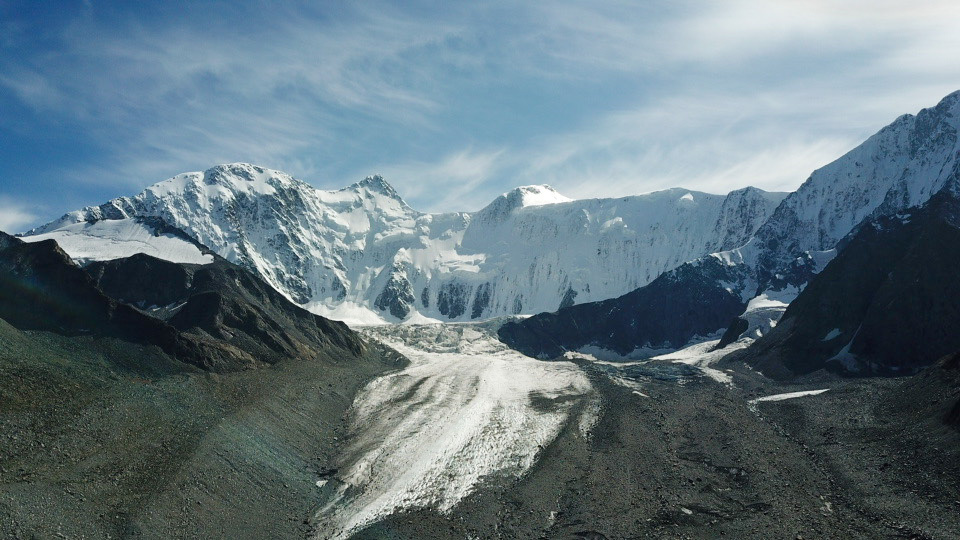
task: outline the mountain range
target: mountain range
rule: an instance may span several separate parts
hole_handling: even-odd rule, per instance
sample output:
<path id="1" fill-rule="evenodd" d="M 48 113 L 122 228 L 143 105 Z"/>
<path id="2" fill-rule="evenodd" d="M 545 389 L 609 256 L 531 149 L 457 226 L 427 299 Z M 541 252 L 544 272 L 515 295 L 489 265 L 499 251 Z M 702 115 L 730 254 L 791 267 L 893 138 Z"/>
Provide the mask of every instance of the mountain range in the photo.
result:
<path id="1" fill-rule="evenodd" d="M 530 314 L 619 295 L 648 283 L 663 272 L 702 255 L 743 245 L 770 215 L 785 195 L 747 187 L 722 196 L 678 189 L 616 199 L 569 200 L 548 186 L 523 186 L 504 194 L 476 213 L 427 214 L 411 209 L 382 177 L 374 176 L 338 191 L 322 191 L 280 172 L 246 164 L 221 165 L 200 173 L 186 173 L 151 186 L 139 194 L 73 212 L 21 236 L 28 241 L 54 239 L 79 262 L 98 261 L 143 252 L 177 262 L 204 263 L 203 247 L 256 273 L 291 300 L 318 314 L 354 323 L 476 320 L 505 315 Z"/>
<path id="2" fill-rule="evenodd" d="M 0 232 L 0 510 L 0 532 L 13 537 L 145 537 L 400 538 L 525 537 L 571 538 L 644 537 L 868 537 L 955 538 L 960 525 L 955 506 L 960 486 L 960 286 L 960 91 L 915 115 L 903 115 L 842 157 L 816 171 L 792 194 L 770 193 L 749 187 L 718 196 L 679 188 L 620 198 L 570 200 L 548 186 L 523 186 L 505 193 L 479 211 L 432 214 L 416 211 L 379 175 L 335 191 L 319 190 L 282 172 L 239 162 L 179 175 L 131 195 L 79 210 L 16 237 Z"/>
<path id="3" fill-rule="evenodd" d="M 734 249 L 712 253 L 683 264 L 663 274 L 649 284 L 614 299 L 578 305 L 506 324 L 500 331 L 501 339 L 531 355 L 548 356 L 592 345 L 626 356 L 653 348 L 677 349 L 695 340 L 722 333 L 731 321 L 742 317 L 753 300 L 777 299 L 783 308 L 850 243 L 864 221 L 894 216 L 918 206 L 952 185 L 960 169 L 960 91 L 946 96 L 938 105 L 914 115 L 904 115 L 837 160 L 814 172 L 798 190 L 787 196 L 747 243 Z"/>

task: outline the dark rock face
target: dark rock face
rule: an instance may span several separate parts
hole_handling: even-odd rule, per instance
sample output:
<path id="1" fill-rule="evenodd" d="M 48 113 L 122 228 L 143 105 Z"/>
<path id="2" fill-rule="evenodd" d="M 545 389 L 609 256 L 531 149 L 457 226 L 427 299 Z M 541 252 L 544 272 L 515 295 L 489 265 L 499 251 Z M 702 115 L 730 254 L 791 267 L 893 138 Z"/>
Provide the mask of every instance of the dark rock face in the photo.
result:
<path id="1" fill-rule="evenodd" d="M 351 355 L 361 354 L 363 347 L 361 339 L 342 323 L 315 315 L 293 304 L 251 272 L 217 257 L 213 263 L 205 265 L 189 265 L 172 263 L 141 254 L 133 257 L 88 265 L 87 271 L 96 278 L 98 286 L 115 298 L 137 306 L 172 306 L 167 309 L 153 309 L 151 313 L 163 318 L 176 329 L 200 341 L 212 341 L 227 352 L 225 361 L 234 356 L 233 367 L 253 366 L 263 362 L 272 364 L 287 358 L 310 358 L 326 347 L 336 347 Z M 158 280 L 158 286 L 144 288 L 143 283 L 149 282 L 159 275 L 169 276 Z"/>
<path id="2" fill-rule="evenodd" d="M 23 241 L 0 230 L 0 251 L 12 246 L 19 245 Z"/>
<path id="3" fill-rule="evenodd" d="M 384 288 L 375 300 L 375 306 L 382 311 L 388 311 L 395 317 L 402 319 L 406 317 L 415 301 L 412 287 L 409 281 L 400 272 L 394 272 L 387 283 Z"/>
<path id="4" fill-rule="evenodd" d="M 485 283 L 478 287 L 476 291 L 471 313 L 471 319 L 479 319 L 489 304 L 490 298 L 490 283 Z"/>
<path id="5" fill-rule="evenodd" d="M 141 254 L 137 254 L 125 259 L 123 263 L 105 262 L 94 262 L 86 267 L 87 272 L 91 275 L 106 295 L 123 303 L 132 304 L 141 309 L 171 305 L 184 298 L 190 289 L 196 265 L 179 264 Z"/>
<path id="6" fill-rule="evenodd" d="M 725 347 L 738 339 L 749 327 L 749 321 L 738 316 L 727 328 L 716 347 L 718 349 Z"/>
<path id="7" fill-rule="evenodd" d="M 530 356 L 551 357 L 589 345 L 594 345 L 624 354 L 644 346 L 680 346 L 698 335 L 708 335 L 725 326 L 743 311 L 746 305 L 741 298 L 718 284 L 725 279 L 726 267 L 716 260 L 708 259 L 698 265 L 686 264 L 672 272 L 662 275 L 648 285 L 615 299 L 576 305 L 551 313 L 540 314 L 521 321 L 512 321 L 501 327 L 498 337 L 508 345 Z"/>
<path id="8" fill-rule="evenodd" d="M 749 362 L 771 376 L 784 378 L 825 368 L 864 374 L 912 374 L 960 346 L 960 284 L 956 278 L 956 269 L 960 263 L 960 202 L 953 191 L 948 189 L 934 196 L 925 206 L 902 215 L 874 220 L 861 226 L 845 240 L 845 247 L 790 305 L 777 326 L 749 349 Z"/>
<path id="9" fill-rule="evenodd" d="M 440 313 L 452 319 L 459 317 L 465 312 L 469 301 L 469 289 L 464 285 L 457 283 L 446 283 L 440 288 L 437 299 L 438 309 Z"/>
<path id="10" fill-rule="evenodd" d="M 421 303 L 424 308 L 428 309 L 430 305 L 430 292 L 428 287 L 424 287 L 421 293 Z"/>
<path id="11" fill-rule="evenodd" d="M 574 305 L 576 296 L 577 296 L 577 291 L 573 290 L 570 286 L 565 293 L 558 308 L 561 309 L 572 306 Z"/>

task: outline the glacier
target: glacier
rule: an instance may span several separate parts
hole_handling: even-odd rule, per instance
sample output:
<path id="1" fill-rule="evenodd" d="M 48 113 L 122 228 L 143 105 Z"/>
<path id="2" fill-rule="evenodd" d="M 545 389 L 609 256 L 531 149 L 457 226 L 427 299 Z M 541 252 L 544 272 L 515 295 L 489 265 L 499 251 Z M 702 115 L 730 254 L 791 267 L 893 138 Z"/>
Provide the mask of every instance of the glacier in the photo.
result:
<path id="1" fill-rule="evenodd" d="M 429 507 L 446 513 L 491 476 L 517 478 L 526 472 L 567 423 L 576 421 L 584 438 L 599 409 L 599 398 L 586 373 L 569 361 L 541 362 L 511 350 L 495 338 L 496 322 L 368 326 L 361 331 L 366 338 L 383 342 L 411 360 L 411 366 L 368 383 L 351 407 L 347 450 L 335 478 L 320 484 L 325 500 L 315 517 L 323 538 L 344 538 L 399 510 Z"/>
<path id="2" fill-rule="evenodd" d="M 178 263 L 195 264 L 210 264 L 214 257 L 203 248 L 182 235 L 164 231 L 140 219 L 125 219 L 75 223 L 44 233 L 23 238 L 28 241 L 41 241 L 52 239 L 77 262 L 82 264 L 90 262 L 119 259 L 141 253 Z"/>

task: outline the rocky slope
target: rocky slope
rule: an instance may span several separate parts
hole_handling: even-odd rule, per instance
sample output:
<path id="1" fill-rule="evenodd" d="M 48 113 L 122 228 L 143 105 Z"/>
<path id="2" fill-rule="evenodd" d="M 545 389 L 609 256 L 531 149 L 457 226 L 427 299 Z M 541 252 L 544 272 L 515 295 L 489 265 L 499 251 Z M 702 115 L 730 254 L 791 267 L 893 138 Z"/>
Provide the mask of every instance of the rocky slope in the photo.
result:
<path id="1" fill-rule="evenodd" d="M 960 349 L 960 335 L 955 331 L 960 323 L 960 290 L 954 272 L 960 263 L 960 200 L 954 187 L 941 191 L 923 206 L 903 213 L 866 221 L 845 243 L 845 247 L 787 308 L 779 324 L 749 349 L 749 362 L 770 376 L 788 377 L 828 368 L 863 374 L 912 374 L 950 352 Z"/>
<path id="2" fill-rule="evenodd" d="M 714 253 L 676 268 L 640 290 L 609 301 L 593 303 L 553 314 L 542 314 L 502 327 L 501 338 L 529 353 L 550 355 L 560 349 L 576 349 L 587 344 L 619 351 L 649 347 L 678 347 L 690 339 L 722 331 L 729 321 L 717 326 L 717 314 L 735 315 L 734 298 L 745 308 L 749 299 L 768 293 L 789 300 L 835 256 L 841 240 L 866 218 L 894 215 L 922 203 L 938 192 L 958 173 L 960 149 L 960 91 L 946 96 L 936 107 L 922 110 L 917 116 L 904 115 L 844 156 L 813 173 L 801 187 L 785 199 L 744 246 Z M 658 313 L 669 320 L 656 320 L 652 326 L 642 326 L 637 312 L 651 305 L 666 306 Z M 638 323 L 611 335 L 612 330 L 625 324 L 621 320 Z M 658 328 L 683 328 L 670 336 Z M 689 291 L 676 297 L 677 290 Z M 579 328 L 595 329 L 584 333 Z"/>
<path id="3" fill-rule="evenodd" d="M 202 265 L 178 264 L 141 254 L 130 257 L 89 264 L 85 269 L 104 293 L 122 302 L 137 306 L 145 312 L 162 319 L 181 332 L 202 339 L 212 340 L 230 347 L 251 366 L 276 363 L 288 358 L 312 358 L 327 348 L 338 349 L 351 356 L 361 355 L 365 349 L 362 340 L 342 323 L 317 316 L 295 305 L 250 272 L 218 257 L 213 263 Z"/>
<path id="4" fill-rule="evenodd" d="M 185 244 L 176 244 L 158 223 L 186 233 L 190 238 L 223 257 L 253 271 L 286 296 L 314 312 L 353 322 L 370 322 L 431 319 L 466 320 L 555 310 L 559 307 L 617 296 L 647 283 L 666 270 L 710 252 L 734 248 L 750 238 L 784 196 L 747 188 L 722 196 L 676 189 L 632 197 L 570 201 L 547 186 L 528 186 L 509 191 L 476 213 L 427 214 L 411 209 L 382 177 L 373 177 L 338 191 L 321 191 L 280 172 L 245 164 L 220 165 L 202 173 L 187 173 L 156 184 L 134 197 L 124 197 L 70 214 L 24 235 L 25 240 L 57 239 L 71 253 L 85 260 L 105 260 L 139 251 L 178 262 L 209 262 Z"/>
<path id="5" fill-rule="evenodd" d="M 207 265 L 180 265 L 142 255 L 87 267 L 96 279 L 72 262 L 53 240 L 28 244 L 0 233 L 0 447 L 0 536 L 13 538 L 92 537 L 245 537 L 252 531 L 270 538 L 303 538 L 320 494 L 315 482 L 328 475 L 346 426 L 341 422 L 357 390 L 371 378 L 403 364 L 402 358 L 373 344 L 365 344 L 343 324 L 325 320 L 293 305 L 254 275 L 219 258 Z M 151 303 L 169 302 L 162 310 Z"/>
<path id="6" fill-rule="evenodd" d="M 51 331 L 67 335 L 94 335 L 157 346 L 177 360 L 212 371 L 231 371 L 261 366 L 289 357 L 309 357 L 319 347 L 335 347 L 350 355 L 361 354 L 363 346 L 359 338 L 341 323 L 324 319 L 295 306 L 251 273 L 221 259 L 210 265 L 181 265 L 143 255 L 92 265 L 85 273 L 52 239 L 28 244 L 2 233 L 6 247 L 0 250 L 0 318 L 21 329 Z M 154 308 L 144 313 L 129 304 Z M 105 291 L 117 295 L 112 299 Z"/>

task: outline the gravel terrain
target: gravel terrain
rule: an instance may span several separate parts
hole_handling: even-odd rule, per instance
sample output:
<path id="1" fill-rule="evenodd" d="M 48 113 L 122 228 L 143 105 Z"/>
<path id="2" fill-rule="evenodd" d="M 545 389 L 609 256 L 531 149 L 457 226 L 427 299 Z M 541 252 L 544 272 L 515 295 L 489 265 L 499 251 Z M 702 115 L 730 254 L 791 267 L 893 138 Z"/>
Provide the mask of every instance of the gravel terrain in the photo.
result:
<path id="1" fill-rule="evenodd" d="M 69 338 L 45 332 L 24 332 L 0 323 L 0 538 L 303 538 L 320 493 L 315 482 L 328 472 L 344 429 L 343 417 L 358 389 L 372 377 L 403 364 L 399 357 L 381 360 L 380 351 L 371 351 L 364 359 L 323 356 L 310 360 L 290 360 L 268 368 L 225 374 L 204 373 L 170 361 L 157 347 L 140 347 L 113 339 L 78 337 Z"/>
<path id="2" fill-rule="evenodd" d="M 424 510 L 398 514 L 364 530 L 355 538 L 591 538 L 956 538 L 960 536 L 959 433 L 922 408 L 929 421 L 918 423 L 917 413 L 890 415 L 891 403 L 903 398 L 910 379 L 842 379 L 817 373 L 794 385 L 775 384 L 749 369 L 730 364 L 733 388 L 702 376 L 682 377 L 679 381 L 645 376 L 634 389 L 614 383 L 594 365 L 581 362 L 602 397 L 601 416 L 586 439 L 571 422 L 528 473 L 518 480 L 493 479 L 446 515 Z M 758 397 L 830 387 L 828 392 L 794 399 L 750 403 Z"/>

